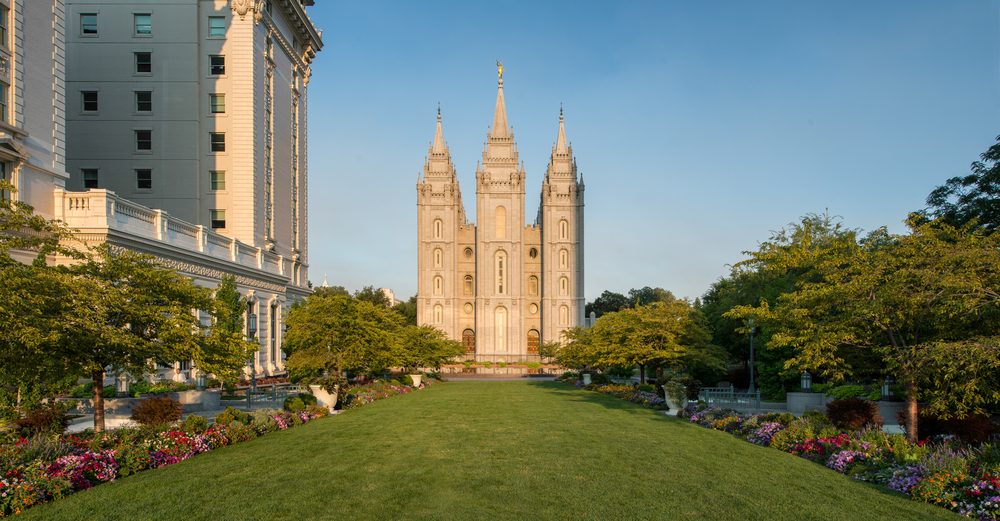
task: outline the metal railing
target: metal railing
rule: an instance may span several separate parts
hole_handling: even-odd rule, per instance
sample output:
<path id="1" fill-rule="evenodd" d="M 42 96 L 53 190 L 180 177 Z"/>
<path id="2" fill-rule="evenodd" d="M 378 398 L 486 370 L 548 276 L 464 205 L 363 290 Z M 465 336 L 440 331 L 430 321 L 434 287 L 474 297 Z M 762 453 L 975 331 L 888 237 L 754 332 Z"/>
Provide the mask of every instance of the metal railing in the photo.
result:
<path id="1" fill-rule="evenodd" d="M 702 388 L 699 392 L 699 400 L 709 404 L 736 409 L 761 409 L 760 391 L 758 390 L 752 393 L 748 392 L 738 392 L 732 387 L 716 387 L 712 388 Z"/>

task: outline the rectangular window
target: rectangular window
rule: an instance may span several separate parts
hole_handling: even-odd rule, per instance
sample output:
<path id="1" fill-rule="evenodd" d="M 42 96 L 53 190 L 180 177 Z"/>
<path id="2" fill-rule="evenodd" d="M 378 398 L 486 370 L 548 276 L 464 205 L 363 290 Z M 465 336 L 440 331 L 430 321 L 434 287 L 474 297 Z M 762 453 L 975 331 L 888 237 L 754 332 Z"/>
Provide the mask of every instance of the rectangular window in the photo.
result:
<path id="1" fill-rule="evenodd" d="M 81 33 L 84 36 L 98 36 L 97 13 L 85 13 L 80 15 Z"/>
<path id="2" fill-rule="evenodd" d="M 225 113 L 225 94 L 210 94 L 211 113 L 218 114 Z"/>
<path id="3" fill-rule="evenodd" d="M 136 185 L 137 189 L 146 189 L 144 190 L 152 189 L 152 173 L 151 169 L 135 169 L 136 179 Z"/>
<path id="4" fill-rule="evenodd" d="M 224 16 L 209 16 L 209 37 L 224 37 L 226 30 L 226 21 Z"/>
<path id="5" fill-rule="evenodd" d="M 135 106 L 137 112 L 152 112 L 152 95 L 151 91 L 135 91 Z"/>
<path id="6" fill-rule="evenodd" d="M 5 48 L 9 47 L 9 43 L 8 39 L 9 35 L 9 17 L 10 9 L 6 6 L 0 4 L 0 46 Z"/>
<path id="7" fill-rule="evenodd" d="M 9 201 L 11 193 L 5 183 L 9 183 L 8 176 L 8 164 L 5 162 L 0 162 L 0 200 L 5 201 Z"/>
<path id="8" fill-rule="evenodd" d="M 211 227 L 214 229 L 224 229 L 226 226 L 225 210 L 212 209 L 210 212 Z"/>
<path id="9" fill-rule="evenodd" d="M 134 31 L 136 36 L 152 36 L 151 21 L 151 14 L 146 13 L 144 14 L 134 14 Z"/>
<path id="10" fill-rule="evenodd" d="M 8 83 L 0 81 L 0 121 L 5 123 L 9 122 L 8 119 L 9 94 L 10 88 Z"/>
<path id="11" fill-rule="evenodd" d="M 212 190 L 225 190 L 226 187 L 225 182 L 225 171 L 210 171 L 210 175 L 211 187 Z"/>
<path id="12" fill-rule="evenodd" d="M 82 174 L 83 178 L 83 182 L 84 188 L 98 188 L 98 169 L 81 169 Z"/>
<path id="13" fill-rule="evenodd" d="M 211 152 L 225 152 L 225 133 L 217 132 L 210 132 L 211 146 Z"/>
<path id="14" fill-rule="evenodd" d="M 152 145 L 151 130 L 135 130 L 136 151 L 152 151 Z"/>
<path id="15" fill-rule="evenodd" d="M 222 55 L 210 55 L 210 75 L 225 75 L 225 57 Z"/>
<path id="16" fill-rule="evenodd" d="M 82 110 L 85 112 L 98 112 L 98 91 L 81 91 L 82 101 Z"/>
<path id="17" fill-rule="evenodd" d="M 134 52 L 135 64 L 135 73 L 151 73 L 151 52 Z"/>

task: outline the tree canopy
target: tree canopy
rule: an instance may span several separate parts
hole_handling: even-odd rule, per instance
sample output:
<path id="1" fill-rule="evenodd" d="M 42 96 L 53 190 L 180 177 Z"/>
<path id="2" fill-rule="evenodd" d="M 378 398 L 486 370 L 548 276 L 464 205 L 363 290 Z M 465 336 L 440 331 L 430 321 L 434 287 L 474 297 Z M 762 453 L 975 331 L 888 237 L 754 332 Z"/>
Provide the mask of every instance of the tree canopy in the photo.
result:
<path id="1" fill-rule="evenodd" d="M 929 410 L 941 417 L 962 417 L 1000 400 L 1000 349 L 996 338 L 1000 331 L 1000 238 L 970 226 L 958 228 L 941 221 L 927 222 L 911 219 L 909 234 L 893 235 L 880 228 L 859 241 L 851 234 L 840 236 L 815 259 L 806 275 L 798 279 L 793 290 L 778 296 L 773 303 L 763 298 L 758 305 L 735 306 L 726 316 L 739 319 L 753 317 L 775 329 L 768 346 L 792 348 L 785 367 L 812 371 L 835 382 L 849 378 L 866 369 L 852 361 L 851 353 L 860 350 L 874 354 L 881 362 L 877 367 L 893 372 L 906 386 L 909 405 L 908 434 L 915 439 L 917 400 L 927 400 Z"/>
<path id="2" fill-rule="evenodd" d="M 945 183 L 932 191 L 926 199 L 927 207 L 922 213 L 933 219 L 937 219 L 957 227 L 970 223 L 989 232 L 994 232 L 1000 229 L 1000 136 L 996 136 L 996 143 L 981 155 L 979 160 L 971 163 L 971 174 L 949 178 Z"/>

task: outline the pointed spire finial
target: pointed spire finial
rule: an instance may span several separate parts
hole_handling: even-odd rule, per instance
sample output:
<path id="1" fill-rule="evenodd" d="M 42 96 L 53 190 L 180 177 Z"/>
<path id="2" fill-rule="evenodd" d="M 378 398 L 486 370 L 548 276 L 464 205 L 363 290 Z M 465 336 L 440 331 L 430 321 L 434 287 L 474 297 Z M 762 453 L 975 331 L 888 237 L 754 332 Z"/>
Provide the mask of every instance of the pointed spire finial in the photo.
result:
<path id="1" fill-rule="evenodd" d="M 497 60 L 498 76 L 498 90 L 493 125 L 490 134 L 493 138 L 500 137 L 508 137 L 509 135 L 503 91 L 503 79 L 502 81 L 503 67 L 502 62 Z"/>
<path id="2" fill-rule="evenodd" d="M 447 152 L 447 147 L 444 141 L 442 127 L 442 120 L 440 102 L 438 105 L 436 127 L 434 139 L 431 149 L 432 153 L 443 153 Z"/>
<path id="3" fill-rule="evenodd" d="M 560 106 L 559 125 L 557 137 L 557 141 L 555 147 L 555 153 L 560 154 L 569 154 L 567 139 L 565 134 L 564 117 L 562 103 Z"/>

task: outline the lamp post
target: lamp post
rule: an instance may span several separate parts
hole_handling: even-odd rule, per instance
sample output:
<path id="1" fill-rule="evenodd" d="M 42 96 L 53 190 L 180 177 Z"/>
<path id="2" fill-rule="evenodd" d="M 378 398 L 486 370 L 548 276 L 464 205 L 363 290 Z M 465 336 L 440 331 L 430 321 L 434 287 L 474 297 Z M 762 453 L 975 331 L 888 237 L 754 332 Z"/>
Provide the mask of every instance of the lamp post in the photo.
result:
<path id="1" fill-rule="evenodd" d="M 252 395 L 256 388 L 256 372 L 253 355 L 252 353 L 248 361 L 248 366 L 250 371 L 251 385 L 247 392 L 247 402 L 248 410 L 252 409 Z M 251 311 L 247 317 L 247 324 L 249 340 L 254 341 L 257 330 L 257 315 Z"/>
<path id="2" fill-rule="evenodd" d="M 803 392 L 811 392 L 812 378 L 811 374 L 805 370 L 800 376 L 800 382 L 801 388 Z"/>
<path id="3" fill-rule="evenodd" d="M 753 340 L 756 332 L 755 322 L 753 318 L 749 318 L 747 321 L 747 325 L 749 329 L 749 345 L 750 349 L 749 368 L 749 384 L 748 393 L 755 393 L 755 378 L 754 368 L 755 356 Z"/>
<path id="4" fill-rule="evenodd" d="M 891 387 L 894 383 L 894 380 L 890 376 L 886 376 L 883 382 L 881 390 L 881 396 L 883 400 L 892 396 L 892 391 Z"/>

